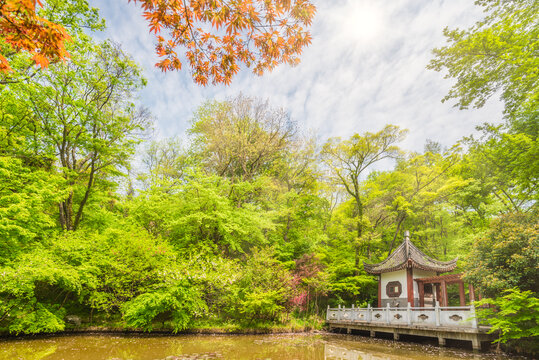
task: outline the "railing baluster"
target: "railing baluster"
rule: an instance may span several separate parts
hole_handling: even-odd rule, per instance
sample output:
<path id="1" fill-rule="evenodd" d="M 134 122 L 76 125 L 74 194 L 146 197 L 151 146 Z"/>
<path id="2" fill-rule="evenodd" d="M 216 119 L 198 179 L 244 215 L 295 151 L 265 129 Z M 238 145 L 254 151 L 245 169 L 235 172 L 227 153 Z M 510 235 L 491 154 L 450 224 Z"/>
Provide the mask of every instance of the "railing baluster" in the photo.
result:
<path id="1" fill-rule="evenodd" d="M 440 302 L 436 301 L 435 308 L 435 322 L 436 326 L 440 326 L 440 308 L 439 303 Z"/>
<path id="2" fill-rule="evenodd" d="M 470 310 L 470 314 L 472 318 L 472 326 L 473 328 L 477 328 L 478 326 L 476 315 L 475 307 L 474 302 L 475 301 L 471 301 Z"/>

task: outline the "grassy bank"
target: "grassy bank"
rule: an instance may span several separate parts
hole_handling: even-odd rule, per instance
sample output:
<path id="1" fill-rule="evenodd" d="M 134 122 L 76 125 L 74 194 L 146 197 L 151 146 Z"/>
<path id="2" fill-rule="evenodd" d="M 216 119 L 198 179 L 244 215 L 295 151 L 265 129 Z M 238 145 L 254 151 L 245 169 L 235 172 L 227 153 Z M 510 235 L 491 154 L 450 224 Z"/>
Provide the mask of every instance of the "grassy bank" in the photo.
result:
<path id="1" fill-rule="evenodd" d="M 57 332 L 53 334 L 66 333 L 121 333 L 172 334 L 176 333 L 187 334 L 263 334 L 296 333 L 315 331 L 321 331 L 325 329 L 325 321 L 319 317 L 312 316 L 307 318 L 292 318 L 287 321 L 278 322 L 262 321 L 240 321 L 213 319 L 196 319 L 189 327 L 184 330 L 179 332 L 175 332 L 172 324 L 167 321 L 154 323 L 151 331 L 145 331 L 142 329 L 130 327 L 120 318 L 113 317 L 92 319 L 92 323 L 87 319 L 73 318 L 66 322 L 65 331 Z M 7 329 L 0 329 L 0 336 L 25 336 L 22 334 L 10 333 Z M 43 336 L 47 333 L 41 333 Z"/>

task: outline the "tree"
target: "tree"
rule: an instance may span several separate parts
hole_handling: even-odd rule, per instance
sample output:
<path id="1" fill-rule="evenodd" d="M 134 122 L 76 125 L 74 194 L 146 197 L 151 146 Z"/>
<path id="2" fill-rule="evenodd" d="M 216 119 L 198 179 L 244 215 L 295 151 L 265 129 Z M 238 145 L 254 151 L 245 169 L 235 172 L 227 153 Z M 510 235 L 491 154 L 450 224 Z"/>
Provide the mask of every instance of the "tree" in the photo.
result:
<path id="1" fill-rule="evenodd" d="M 61 178 L 56 174 L 52 174 L 46 169 L 25 165 L 21 159 L 13 157 L 0 156 L 0 236 L 3 240 L 0 244 L 0 265 L 10 261 L 37 243 L 54 236 L 57 227 L 56 220 L 51 213 L 58 201 L 66 195 L 62 189 L 64 184 Z"/>
<path id="2" fill-rule="evenodd" d="M 384 181 L 383 177 L 373 180 L 386 191 L 394 194 L 388 208 L 394 213 L 396 226 L 389 249 L 388 254 L 393 250 L 397 236 L 402 225 L 409 229 L 415 229 L 414 236 L 420 243 L 428 244 L 432 249 L 441 245 L 443 255 L 446 255 L 448 247 L 446 241 L 449 236 L 450 225 L 448 221 L 444 223 L 446 216 L 452 209 L 450 199 L 466 182 L 453 172 L 461 157 L 452 150 L 445 153 L 433 153 L 428 151 L 423 154 L 413 154 L 407 159 L 398 163 L 395 169 L 391 173 L 387 174 L 388 182 Z"/>
<path id="3" fill-rule="evenodd" d="M 372 133 L 368 132 L 363 135 L 355 134 L 348 140 L 342 140 L 339 138 L 330 138 L 323 147 L 322 152 L 323 161 L 329 168 L 334 179 L 339 185 L 343 186 L 346 191 L 353 199 L 355 203 L 357 220 L 356 225 L 355 267 L 357 272 L 359 271 L 360 242 L 363 236 L 364 222 L 364 196 L 361 190 L 360 181 L 360 177 L 366 175 L 365 172 L 370 166 L 379 161 L 389 158 L 397 158 L 400 154 L 400 149 L 394 144 L 402 140 L 408 131 L 400 130 L 398 126 L 388 125 L 377 133 Z"/>
<path id="4" fill-rule="evenodd" d="M 318 164 L 316 144 L 313 138 L 299 138 L 292 140 L 284 151 L 273 163 L 270 172 L 273 184 L 274 201 L 270 206 L 278 211 L 279 216 L 277 221 L 282 229 L 282 237 L 276 238 L 275 241 L 281 245 L 276 248 L 280 260 L 291 260 L 312 252 L 319 242 L 324 238 L 323 225 L 328 217 L 328 203 L 320 194 L 320 182 L 321 174 Z"/>
<path id="5" fill-rule="evenodd" d="M 170 138 L 159 141 L 153 141 L 146 147 L 142 156 L 142 162 L 144 166 L 144 170 L 138 175 L 137 179 L 141 181 L 144 188 L 147 189 L 153 185 L 157 185 L 168 186 L 177 185 L 185 180 L 188 169 L 192 168 L 193 158 L 189 156 L 188 152 L 183 146 L 179 138 Z"/>
<path id="6" fill-rule="evenodd" d="M 271 249 L 263 249 L 255 251 L 245 264 L 243 272 L 239 281 L 241 288 L 238 295 L 239 299 L 238 310 L 243 316 L 251 320 L 276 320 L 288 301 L 291 297 L 291 277 L 288 271 L 284 268 L 280 262 L 273 258 Z"/>
<path id="7" fill-rule="evenodd" d="M 119 46 L 106 42 L 97 46 L 86 39 L 72 46 L 72 59 L 69 63 L 52 65 L 47 71 L 42 71 L 30 82 L 14 89 L 20 101 L 30 109 L 39 136 L 35 138 L 28 138 L 29 145 L 55 157 L 69 188 L 69 195 L 59 204 L 60 224 L 63 229 L 73 230 L 78 227 L 83 216 L 84 208 L 96 183 L 109 177 L 119 175 L 121 166 L 128 166 L 128 160 L 138 140 L 135 135 L 147 127 L 150 115 L 143 109 L 137 109 L 132 101 L 134 94 L 144 83 L 139 70 L 131 58 L 123 53 Z"/>
<path id="8" fill-rule="evenodd" d="M 469 175 L 480 181 L 479 187 L 485 195 L 477 199 L 484 202 L 488 202 L 488 196 L 493 196 L 499 204 L 499 212 L 505 213 L 512 212 L 523 212 L 532 211 L 537 208 L 539 175 L 539 144 L 531 135 L 524 133 L 514 133 L 502 131 L 500 126 L 485 125 L 481 127 L 482 133 L 479 140 L 471 136 L 465 139 L 470 148 L 465 160 Z"/>
<path id="9" fill-rule="evenodd" d="M 315 13 L 315 7 L 310 0 L 250 0 L 228 1 L 200 0 L 180 1 L 156 0 L 133 0 L 134 3 L 139 3 L 149 24 L 150 31 L 156 35 L 157 40 L 156 53 L 164 59 L 155 64 L 164 71 L 181 69 L 183 61 L 187 61 L 191 67 L 194 81 L 205 86 L 208 82 L 230 84 L 232 77 L 240 70 L 240 63 L 253 68 L 254 73 L 260 75 L 282 63 L 293 65 L 299 64 L 299 56 L 303 50 L 311 41 L 311 36 L 308 30 Z M 30 0 L 5 0 L 0 2 L 1 17 L 0 28 L 3 39 L 12 45 L 16 51 L 25 50 L 32 52 L 37 63 L 46 66 L 49 61 L 67 57 L 64 47 L 67 34 L 63 27 L 36 15 L 35 4 Z M 0 71 L 9 69 L 9 64 L 4 57 L 0 57 Z M 183 49 L 183 54 L 178 51 L 179 46 Z"/>
<path id="10" fill-rule="evenodd" d="M 270 169 L 272 162 L 280 156 L 296 133 L 296 127 L 285 110 L 271 107 L 268 102 L 259 99 L 246 97 L 241 94 L 234 99 L 222 102 L 209 102 L 201 106 L 196 113 L 189 133 L 195 136 L 194 143 L 206 167 L 220 176 L 225 176 L 235 181 L 248 181 Z"/>
<path id="11" fill-rule="evenodd" d="M 214 175 L 206 176 L 199 172 L 189 177 L 189 181 L 184 184 L 169 186 L 163 189 L 159 183 L 142 193 L 132 203 L 133 210 L 129 215 L 150 233 L 157 236 L 166 236 L 177 248 L 182 250 L 195 249 L 199 251 L 217 253 L 229 256 L 235 256 L 247 252 L 250 248 L 260 246 L 266 242 L 266 233 L 274 229 L 273 216 L 261 210 L 257 204 L 244 203 L 239 206 L 236 198 L 231 196 L 232 191 L 244 192 L 257 191 L 261 188 L 261 184 L 239 183 L 232 184 L 227 179 L 223 179 Z"/>
<path id="12" fill-rule="evenodd" d="M 359 257 L 365 248 L 365 242 L 357 240 L 357 207 L 354 199 L 350 198 L 340 204 L 331 212 L 331 219 L 324 231 L 328 239 L 322 243 L 317 250 L 323 263 L 327 265 L 326 272 L 329 278 L 329 291 L 332 297 L 336 298 L 338 305 L 347 302 L 359 303 L 375 299 L 377 282 L 372 276 L 360 272 L 358 268 Z M 368 222 L 363 221 L 363 234 L 370 230 Z"/>
<path id="13" fill-rule="evenodd" d="M 486 17 L 467 30 L 445 28 L 444 33 L 450 45 L 434 50 L 435 57 L 428 67 L 437 71 L 447 70 L 446 78 L 453 78 L 457 81 L 444 100 L 455 99 L 459 108 L 482 107 L 491 96 L 499 92 L 505 105 L 505 117 L 512 122 L 525 116 L 527 124 L 534 124 L 537 132 L 537 104 L 539 100 L 539 60 L 537 54 L 539 50 L 539 26 L 539 3 L 534 0 L 517 0 L 513 1 L 493 0 L 477 0 L 476 4 L 483 6 Z"/>
<path id="14" fill-rule="evenodd" d="M 489 231 L 479 238 L 466 258 L 465 271 L 465 277 L 475 285 L 484 296 L 495 297 L 505 290 L 516 287 L 524 291 L 529 290 L 535 293 L 539 293 L 539 287 L 537 282 L 539 263 L 539 225 L 536 214 L 511 213 L 503 216 L 493 221 Z"/>
<path id="15" fill-rule="evenodd" d="M 512 340 L 517 340 L 516 346 L 526 350 L 527 354 L 537 354 L 539 350 L 537 339 L 539 335 L 539 300 L 536 293 L 535 294 L 531 291 L 521 291 L 517 288 L 504 290 L 503 295 L 495 299 L 483 299 L 476 304 L 489 306 L 478 308 L 478 317 L 483 320 L 491 326 L 489 333 L 498 333 L 498 338 L 493 342 L 502 343 L 506 343 Z"/>

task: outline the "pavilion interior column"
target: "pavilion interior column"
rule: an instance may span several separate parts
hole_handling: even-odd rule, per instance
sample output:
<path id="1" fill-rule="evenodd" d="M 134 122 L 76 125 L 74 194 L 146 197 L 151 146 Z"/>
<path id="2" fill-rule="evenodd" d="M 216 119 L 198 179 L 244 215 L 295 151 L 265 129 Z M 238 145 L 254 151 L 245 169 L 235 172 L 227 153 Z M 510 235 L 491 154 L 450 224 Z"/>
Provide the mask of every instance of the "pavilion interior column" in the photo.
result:
<path id="1" fill-rule="evenodd" d="M 381 273 L 378 277 L 378 308 L 382 307 L 381 288 Z"/>
<path id="2" fill-rule="evenodd" d="M 409 302 L 412 307 L 415 305 L 414 302 L 414 289 L 413 274 L 413 270 L 410 266 L 407 269 L 407 298 L 408 304 Z"/>
<path id="3" fill-rule="evenodd" d="M 418 286 L 419 298 L 419 307 L 424 307 L 424 283 L 422 282 L 417 282 Z"/>
<path id="4" fill-rule="evenodd" d="M 462 281 L 462 280 L 458 282 L 459 286 L 459 294 L 460 306 L 465 306 L 465 294 L 464 285 Z"/>
<path id="5" fill-rule="evenodd" d="M 447 289 L 447 285 L 445 280 L 442 280 L 441 285 L 441 293 L 442 291 L 441 298 L 442 301 L 441 306 L 447 307 L 448 305 L 448 298 Z"/>
<path id="6" fill-rule="evenodd" d="M 469 297 L 470 303 L 474 302 L 475 300 L 475 295 L 474 288 L 472 284 L 469 284 Z"/>

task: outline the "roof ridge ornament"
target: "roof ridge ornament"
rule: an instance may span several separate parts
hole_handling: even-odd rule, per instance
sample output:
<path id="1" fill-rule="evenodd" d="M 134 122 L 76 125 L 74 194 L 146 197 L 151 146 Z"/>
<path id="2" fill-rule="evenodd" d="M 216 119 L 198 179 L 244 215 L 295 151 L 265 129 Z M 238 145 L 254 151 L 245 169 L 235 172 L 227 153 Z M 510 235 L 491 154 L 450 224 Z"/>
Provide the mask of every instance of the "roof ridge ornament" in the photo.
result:
<path id="1" fill-rule="evenodd" d="M 410 248 L 409 244 L 410 240 L 410 234 L 408 230 L 407 229 L 404 233 L 404 236 L 406 259 L 410 259 Z"/>

